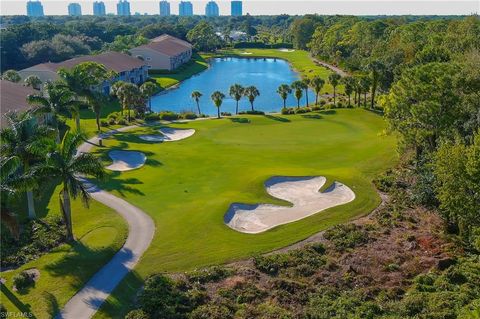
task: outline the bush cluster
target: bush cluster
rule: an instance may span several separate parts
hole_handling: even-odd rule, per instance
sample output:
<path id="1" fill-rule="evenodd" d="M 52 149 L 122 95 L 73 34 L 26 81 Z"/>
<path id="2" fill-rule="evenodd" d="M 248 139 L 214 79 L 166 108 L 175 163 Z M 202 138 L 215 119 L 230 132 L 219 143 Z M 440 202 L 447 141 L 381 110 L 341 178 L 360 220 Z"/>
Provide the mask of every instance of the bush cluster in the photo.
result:
<path id="1" fill-rule="evenodd" d="M 247 111 L 240 111 L 239 114 L 258 115 L 264 115 L 265 113 L 265 112 L 257 110 L 249 110 Z"/>
<path id="2" fill-rule="evenodd" d="M 231 269 L 220 266 L 215 266 L 207 268 L 196 270 L 186 273 L 187 280 L 191 283 L 199 283 L 204 284 L 210 282 L 216 282 L 221 280 L 233 274 L 233 270 Z"/>
<path id="3" fill-rule="evenodd" d="M 340 224 L 342 225 L 337 225 L 325 231 L 324 237 L 332 242 L 337 250 L 341 251 L 361 245 L 362 245 L 368 242 L 370 238 L 369 237 L 367 226 L 358 226 L 354 224 Z"/>
<path id="4" fill-rule="evenodd" d="M 195 119 L 199 117 L 207 117 L 208 116 L 202 114 L 199 116 L 195 113 L 191 112 L 186 112 L 178 113 L 170 111 L 162 111 L 158 112 L 153 112 L 146 115 L 145 118 L 146 121 L 160 121 L 158 120 L 172 121 L 182 119 L 187 119 L 191 120 Z"/>
<path id="5" fill-rule="evenodd" d="M 34 276 L 28 272 L 27 271 L 23 271 L 13 277 L 13 284 L 16 289 L 20 291 L 23 290 L 27 289 L 33 286 L 34 284 Z"/>

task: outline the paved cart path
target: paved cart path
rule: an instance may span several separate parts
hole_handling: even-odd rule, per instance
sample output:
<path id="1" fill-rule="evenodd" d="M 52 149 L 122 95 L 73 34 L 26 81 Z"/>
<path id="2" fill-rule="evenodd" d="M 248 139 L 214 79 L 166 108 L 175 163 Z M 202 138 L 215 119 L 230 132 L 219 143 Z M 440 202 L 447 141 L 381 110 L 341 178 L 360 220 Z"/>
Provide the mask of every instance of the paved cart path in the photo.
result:
<path id="1" fill-rule="evenodd" d="M 150 244 L 153 238 L 155 230 L 155 225 L 152 219 L 146 213 L 122 199 L 102 190 L 97 186 L 85 180 L 85 183 L 89 192 L 93 199 L 113 209 L 125 219 L 129 227 L 129 233 L 126 241 L 122 248 L 118 251 L 108 263 L 104 266 L 86 283 L 84 287 L 73 296 L 57 316 L 57 318 L 74 319 L 78 319 L 91 318 L 114 289 L 121 281 L 134 267 Z M 94 145 L 98 144 L 100 138 L 105 138 L 116 133 L 128 130 L 138 126 L 133 125 L 104 133 L 97 137 L 92 138 L 79 147 L 78 152 L 89 152 Z"/>

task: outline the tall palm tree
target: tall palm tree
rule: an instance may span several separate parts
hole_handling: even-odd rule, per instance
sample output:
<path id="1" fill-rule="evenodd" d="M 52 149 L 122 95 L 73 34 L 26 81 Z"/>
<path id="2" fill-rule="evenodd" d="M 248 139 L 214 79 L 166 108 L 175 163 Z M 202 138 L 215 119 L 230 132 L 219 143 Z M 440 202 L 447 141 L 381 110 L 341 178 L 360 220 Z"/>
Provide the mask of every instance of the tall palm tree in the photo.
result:
<path id="1" fill-rule="evenodd" d="M 70 116 L 78 110 L 78 106 L 82 103 L 75 99 L 74 93 L 67 88 L 54 82 L 52 83 L 47 83 L 45 87 L 45 95 L 29 95 L 27 98 L 28 103 L 36 107 L 32 111 L 33 114 L 47 114 L 50 123 L 57 132 L 57 142 L 60 142 L 59 119 L 62 116 Z"/>
<path id="2" fill-rule="evenodd" d="M 258 89 L 254 86 L 249 86 L 245 88 L 244 93 L 244 97 L 245 95 L 248 99 L 251 105 L 251 110 L 254 111 L 254 102 L 256 98 L 256 97 L 260 96 L 260 93 Z"/>
<path id="3" fill-rule="evenodd" d="M 314 77 L 313 77 L 310 84 L 311 84 L 314 91 L 316 95 L 315 102 L 316 105 L 318 105 L 318 97 L 325 83 L 325 82 L 320 76 L 316 76 Z"/>
<path id="4" fill-rule="evenodd" d="M 120 102 L 122 105 L 122 110 L 127 110 L 128 114 L 127 113 L 127 118 L 130 123 L 131 120 L 131 114 L 130 110 L 132 106 L 137 107 L 143 103 L 143 96 L 140 91 L 138 87 L 133 83 L 123 82 L 119 87 L 116 94 L 119 98 Z"/>
<path id="5" fill-rule="evenodd" d="M 64 85 L 74 93 L 77 100 L 82 100 L 86 103 L 89 99 L 88 99 L 93 93 L 96 87 L 106 80 L 113 76 L 112 72 L 109 72 L 104 65 L 94 62 L 84 62 L 76 65 L 70 69 L 62 68 L 57 71 Z M 74 113 L 77 130 L 80 130 L 80 109 L 81 105 L 77 105 L 78 110 Z"/>
<path id="6" fill-rule="evenodd" d="M 311 80 L 309 78 L 305 77 L 301 80 L 302 82 L 304 87 L 303 87 L 305 91 L 306 103 L 306 107 L 309 107 L 308 93 L 308 89 L 311 82 Z"/>
<path id="7" fill-rule="evenodd" d="M 300 100 L 303 96 L 304 83 L 302 81 L 298 80 L 296 81 L 295 81 L 291 84 L 291 88 L 294 90 L 294 94 L 297 100 L 297 108 L 301 107 L 300 106 Z"/>
<path id="8" fill-rule="evenodd" d="M 336 106 L 336 88 L 338 85 L 341 78 L 341 76 L 337 73 L 331 73 L 328 78 L 329 81 L 333 88 L 334 92 L 334 106 Z"/>
<path id="9" fill-rule="evenodd" d="M 385 67 L 380 61 L 376 60 L 372 61 L 366 65 L 366 69 L 370 72 L 371 92 L 371 109 L 375 108 L 374 107 L 375 99 L 376 92 L 378 85 L 380 79 L 383 74 Z"/>
<path id="10" fill-rule="evenodd" d="M 283 106 L 285 109 L 286 105 L 286 99 L 287 99 L 289 94 L 291 94 L 292 90 L 289 85 L 285 84 L 281 84 L 277 89 L 277 93 L 279 94 L 283 101 Z"/>
<path id="11" fill-rule="evenodd" d="M 67 240 L 74 240 L 72 225 L 71 197 L 75 199 L 80 196 L 84 205 L 88 207 L 90 197 L 86 189 L 80 176 L 89 175 L 101 179 L 104 175 L 104 169 L 101 162 L 97 157 L 90 153 L 81 153 L 77 154 L 77 148 L 83 142 L 86 137 L 80 132 L 72 133 L 68 132 L 64 137 L 61 143 L 56 145 L 56 149 L 48 154 L 46 162 L 42 167 L 42 173 L 48 176 L 60 179 L 62 183 L 62 188 L 59 194 L 60 205 L 63 215 L 67 231 Z"/>
<path id="12" fill-rule="evenodd" d="M 347 76 L 341 79 L 343 80 L 341 80 L 343 83 L 345 88 L 345 92 L 348 96 L 348 106 L 351 106 L 351 95 L 353 92 L 355 88 L 355 81 L 352 76 Z"/>
<path id="13" fill-rule="evenodd" d="M 148 100 L 149 111 L 151 112 L 151 97 L 156 93 L 158 89 L 157 85 L 151 82 L 144 82 L 140 87 L 140 92 L 144 95 L 145 99 L 149 99 Z"/>
<path id="14" fill-rule="evenodd" d="M 39 126 L 29 113 L 18 114 L 16 113 L 7 113 L 6 117 L 8 125 L 0 130 L 1 152 L 3 155 L 16 156 L 20 162 L 20 169 L 23 174 L 29 174 L 31 166 L 36 162 L 41 161 L 48 150 L 48 146 L 51 145 L 50 141 L 55 131 L 45 126 Z M 33 187 L 25 189 L 27 197 L 28 215 L 30 219 L 36 219 L 33 194 Z"/>
<path id="15" fill-rule="evenodd" d="M 93 112 L 95 113 L 96 123 L 97 127 L 97 131 L 99 132 L 101 131 L 100 122 L 101 110 L 103 106 L 103 105 L 107 103 L 107 100 L 104 94 L 98 92 L 94 92 L 89 96 L 88 100 L 88 104 Z"/>
<path id="16" fill-rule="evenodd" d="M 19 239 L 20 230 L 16 215 L 9 209 L 9 200 L 14 197 L 18 196 L 18 194 L 28 189 L 31 189 L 37 186 L 37 179 L 35 175 L 35 171 L 31 170 L 26 174 L 21 172 L 21 160 L 16 156 L 8 156 L 2 155 L 0 158 L 0 191 L 1 209 L 0 211 L 1 221 L 9 230 L 15 240 Z"/>
<path id="17" fill-rule="evenodd" d="M 30 75 L 24 80 L 25 84 L 25 86 L 30 87 L 31 87 L 34 89 L 39 90 L 42 83 L 41 79 L 38 76 L 34 75 Z"/>
<path id="18" fill-rule="evenodd" d="M 193 91 L 191 94 L 191 98 L 195 100 L 197 106 L 198 114 L 199 115 L 201 115 L 201 112 L 199 104 L 200 98 L 204 95 L 201 92 L 197 91 Z"/>
<path id="19" fill-rule="evenodd" d="M 225 97 L 225 96 L 222 92 L 218 91 L 216 91 L 212 93 L 211 98 L 217 108 L 217 117 L 220 118 L 220 108 Z"/>
<path id="20" fill-rule="evenodd" d="M 235 84 L 229 87 L 229 94 L 236 102 L 236 112 L 234 113 L 238 114 L 239 104 L 240 99 L 243 97 L 244 91 L 245 89 L 239 84 Z"/>

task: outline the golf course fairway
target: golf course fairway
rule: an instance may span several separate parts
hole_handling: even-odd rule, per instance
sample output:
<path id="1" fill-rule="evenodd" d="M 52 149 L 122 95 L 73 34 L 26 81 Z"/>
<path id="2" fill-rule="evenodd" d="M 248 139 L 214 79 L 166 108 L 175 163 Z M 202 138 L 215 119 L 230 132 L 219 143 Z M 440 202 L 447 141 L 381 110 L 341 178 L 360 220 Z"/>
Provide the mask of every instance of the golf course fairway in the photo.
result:
<path id="1" fill-rule="evenodd" d="M 114 135 L 103 142 L 105 147 L 93 149 L 108 165 L 112 163 L 107 154 L 112 149 L 138 151 L 147 155 L 145 165 L 138 169 L 124 172 L 109 172 L 107 179 L 98 183 L 102 188 L 142 209 L 152 217 L 156 225 L 155 238 L 136 268 L 116 289 L 96 317 L 118 316 L 131 300 L 132 294 L 141 283 L 140 279 L 154 273 L 184 271 L 207 265 L 223 263 L 249 257 L 294 243 L 329 227 L 369 213 L 381 202 L 372 183 L 373 179 L 396 162 L 396 137 L 384 133 L 385 123 L 381 115 L 362 109 L 335 109 L 295 115 L 239 116 L 228 118 L 141 127 Z M 355 194 L 355 200 L 343 205 L 334 207 L 295 222 L 279 226 L 260 234 L 247 234 L 238 232 L 225 225 L 223 216 L 232 203 L 290 205 L 267 194 L 264 184 L 271 176 L 326 176 L 325 188 L 336 180 L 350 187 Z M 185 129 L 195 129 L 195 134 L 189 138 L 169 143 L 154 143 L 143 140 L 138 136 L 157 133 L 164 126 Z"/>

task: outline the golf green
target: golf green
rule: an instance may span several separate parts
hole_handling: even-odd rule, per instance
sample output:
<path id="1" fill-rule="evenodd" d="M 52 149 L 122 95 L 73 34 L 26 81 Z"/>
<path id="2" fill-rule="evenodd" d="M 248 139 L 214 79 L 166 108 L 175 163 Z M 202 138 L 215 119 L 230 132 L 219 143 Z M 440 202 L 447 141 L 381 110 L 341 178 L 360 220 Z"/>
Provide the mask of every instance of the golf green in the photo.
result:
<path id="1" fill-rule="evenodd" d="M 194 128 L 197 132 L 187 139 L 169 143 L 153 143 L 142 140 L 138 135 L 158 133 L 158 127 L 145 127 L 115 135 L 104 142 L 106 147 L 95 150 L 104 158 L 106 164 L 110 163 L 107 153 L 113 148 L 140 151 L 147 155 L 147 161 L 143 167 L 131 171 L 109 173 L 107 180 L 101 183 L 102 187 L 136 205 L 152 216 L 156 224 L 156 233 L 152 244 L 137 269 L 142 275 L 164 271 L 181 271 L 206 265 L 226 262 L 278 248 L 297 241 L 330 226 L 370 212 L 380 201 L 371 182 L 374 177 L 392 164 L 396 157 L 394 137 L 383 135 L 384 122 L 381 116 L 362 109 L 340 109 L 293 116 L 268 115 L 264 116 L 245 116 L 172 124 L 178 128 Z M 264 233 L 252 235 L 237 232 L 224 225 L 223 217 L 231 203 L 283 203 L 267 195 L 263 182 L 274 175 L 291 176 L 325 175 L 330 183 L 337 180 L 349 186 L 357 195 L 353 202 L 327 210 L 297 222 L 277 227 Z"/>

